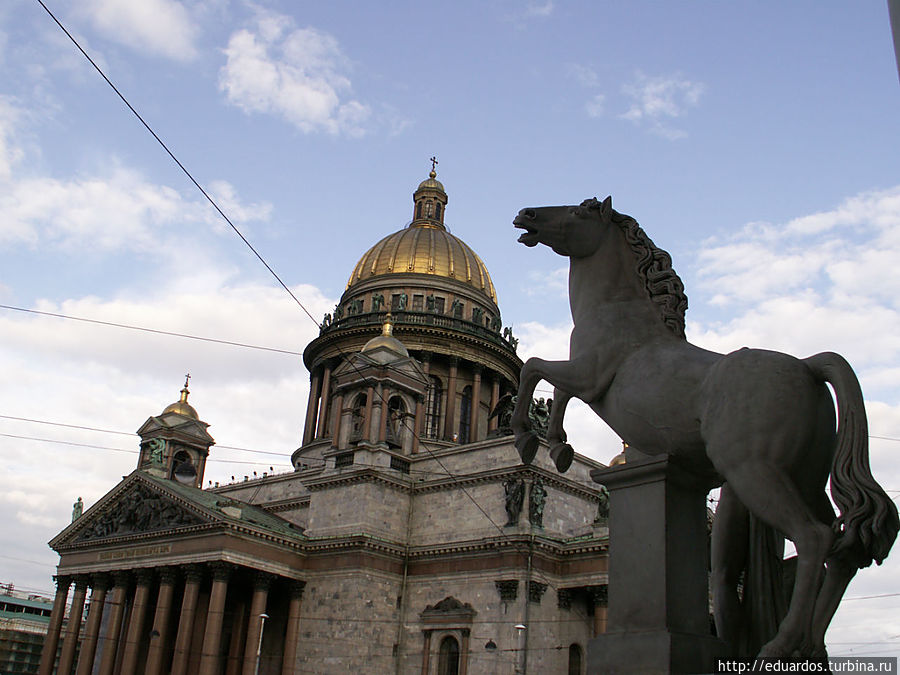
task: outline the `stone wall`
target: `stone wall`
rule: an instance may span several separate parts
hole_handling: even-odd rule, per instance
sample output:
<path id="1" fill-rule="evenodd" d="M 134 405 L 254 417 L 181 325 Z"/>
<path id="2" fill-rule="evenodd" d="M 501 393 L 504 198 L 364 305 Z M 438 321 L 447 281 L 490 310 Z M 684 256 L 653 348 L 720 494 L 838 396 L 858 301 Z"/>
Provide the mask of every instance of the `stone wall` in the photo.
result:
<path id="1" fill-rule="evenodd" d="M 401 577 L 360 569 L 313 575 L 309 576 L 304 593 L 300 626 L 300 636 L 295 670 L 299 673 L 316 673 L 320 675 L 345 675 L 349 673 L 395 673 L 393 647 L 397 643 L 399 611 L 397 607 L 397 598 L 400 592 Z"/>
<path id="2" fill-rule="evenodd" d="M 398 542 L 406 540 L 409 496 L 406 490 L 396 485 L 372 479 L 350 480 L 314 490 L 311 496 L 307 535 L 311 537 L 357 533 L 364 532 Z"/>

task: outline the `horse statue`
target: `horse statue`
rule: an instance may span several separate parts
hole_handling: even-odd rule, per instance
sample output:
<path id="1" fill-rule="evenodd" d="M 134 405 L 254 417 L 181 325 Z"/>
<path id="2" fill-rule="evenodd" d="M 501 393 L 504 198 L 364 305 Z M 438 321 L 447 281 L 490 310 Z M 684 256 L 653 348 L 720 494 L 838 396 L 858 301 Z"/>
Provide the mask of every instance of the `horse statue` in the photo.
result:
<path id="1" fill-rule="evenodd" d="M 900 528 L 897 509 L 872 476 L 869 465 L 867 420 L 860 385 L 849 364 L 838 354 L 826 352 L 802 360 L 777 352 L 744 348 L 723 356 L 688 343 L 684 334 L 687 299 L 668 253 L 656 247 L 632 217 L 614 211 L 610 196 L 601 202 L 590 198 L 579 205 L 522 209 L 512 223 L 524 231 L 517 241 L 531 247 L 541 244 L 570 259 L 569 300 L 574 325 L 567 362 L 529 358 L 522 367 L 516 405 L 510 423 L 522 461 L 530 464 L 539 448 L 539 439 L 530 426 L 528 408 L 536 385 L 544 379 L 555 388 L 547 438 L 551 456 L 560 472 L 568 469 L 574 453 L 562 425 L 566 404 L 573 395 L 584 401 L 630 446 L 650 455 L 669 454 L 722 488 L 712 536 L 712 585 L 715 622 L 719 637 L 735 649 L 747 630 L 743 615 L 747 592 L 739 593 L 739 578 L 765 536 L 777 543 L 768 549 L 777 557 L 785 537 L 795 543 L 797 557 L 792 590 L 786 590 L 783 610 L 752 650 L 762 657 L 825 657 L 824 634 L 851 579 L 860 568 L 885 560 Z M 824 491 L 829 475 L 837 517 Z M 834 388 L 838 413 L 836 421 L 835 406 L 826 383 Z"/>

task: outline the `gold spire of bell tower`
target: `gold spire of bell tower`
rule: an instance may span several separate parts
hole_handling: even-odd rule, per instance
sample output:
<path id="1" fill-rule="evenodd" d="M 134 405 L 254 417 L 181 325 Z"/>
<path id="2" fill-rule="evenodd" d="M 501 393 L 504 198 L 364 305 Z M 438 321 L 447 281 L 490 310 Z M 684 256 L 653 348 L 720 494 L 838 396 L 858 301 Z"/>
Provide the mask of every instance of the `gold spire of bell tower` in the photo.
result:
<path id="1" fill-rule="evenodd" d="M 181 394 L 180 399 L 181 403 L 188 403 L 189 388 L 188 390 L 189 382 L 191 376 L 188 372 L 185 377 L 185 383 L 183 388 L 180 393 Z"/>

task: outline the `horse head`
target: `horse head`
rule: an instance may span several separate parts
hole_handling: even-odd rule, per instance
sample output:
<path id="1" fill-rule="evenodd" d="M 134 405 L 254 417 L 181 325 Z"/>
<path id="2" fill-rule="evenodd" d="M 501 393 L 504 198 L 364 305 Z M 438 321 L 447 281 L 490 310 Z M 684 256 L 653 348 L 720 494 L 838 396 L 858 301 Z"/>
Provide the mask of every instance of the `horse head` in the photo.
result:
<path id="1" fill-rule="evenodd" d="M 602 242 L 604 233 L 612 215 L 611 197 L 607 197 L 603 202 L 593 198 L 586 200 L 577 206 L 564 206 L 525 208 L 520 211 L 513 221 L 514 226 L 525 231 L 519 238 L 519 242 L 531 247 L 541 244 L 547 245 L 560 255 L 571 257 L 584 257 L 593 254 Z"/>

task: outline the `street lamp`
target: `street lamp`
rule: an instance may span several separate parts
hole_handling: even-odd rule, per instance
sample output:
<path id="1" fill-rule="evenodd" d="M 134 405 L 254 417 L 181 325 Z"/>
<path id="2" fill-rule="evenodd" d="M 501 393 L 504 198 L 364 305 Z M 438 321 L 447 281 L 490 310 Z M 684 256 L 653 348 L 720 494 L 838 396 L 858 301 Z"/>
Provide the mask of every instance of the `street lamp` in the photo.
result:
<path id="1" fill-rule="evenodd" d="M 523 641 L 525 633 L 527 629 L 526 625 L 520 623 L 514 626 L 517 632 L 517 650 L 516 669 L 515 671 L 517 675 L 524 675 L 525 673 L 523 646 Z"/>
<path id="2" fill-rule="evenodd" d="M 259 615 L 260 621 L 260 625 L 259 636 L 256 654 L 255 675 L 258 675 L 261 656 L 261 648 L 264 632 L 265 622 L 269 617 L 267 614 L 263 613 Z"/>

